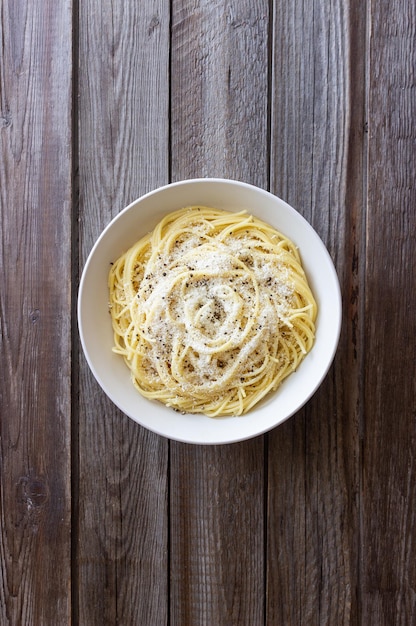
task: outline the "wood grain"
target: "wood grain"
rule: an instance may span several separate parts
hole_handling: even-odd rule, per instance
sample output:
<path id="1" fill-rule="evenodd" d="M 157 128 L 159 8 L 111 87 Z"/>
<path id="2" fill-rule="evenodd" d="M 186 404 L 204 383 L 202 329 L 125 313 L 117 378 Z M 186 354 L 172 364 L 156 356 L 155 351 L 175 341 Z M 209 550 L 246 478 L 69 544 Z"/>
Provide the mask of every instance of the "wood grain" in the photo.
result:
<path id="1" fill-rule="evenodd" d="M 77 618 L 81 624 L 142 624 L 159 626 L 167 622 L 168 602 L 167 441 L 145 431 L 121 413 L 105 398 L 81 357 L 79 382 L 78 471 L 78 516 L 76 532 Z M 163 0 L 155 3 L 106 3 L 91 0 L 79 4 L 79 116 L 80 264 L 81 268 L 95 240 L 111 218 L 136 197 L 168 181 L 169 41 L 169 3 Z"/>
<path id="2" fill-rule="evenodd" d="M 392 624 L 413 624 L 416 620 L 416 555 L 414 541 L 416 522 L 415 454 L 416 444 L 416 364 L 414 351 L 416 331 L 415 253 L 416 159 L 416 70 L 415 33 L 416 15 L 414 2 L 383 2 L 378 8 L 372 7 L 370 19 L 368 97 L 368 130 L 367 241 L 365 299 L 366 327 L 365 357 L 364 406 L 362 541 L 363 623 Z"/>
<path id="3" fill-rule="evenodd" d="M 47 0 L 42 3 L 24 3 L 2 2 L 0 9 L 0 187 L 1 227 L 0 248 L 1 288 L 0 292 L 1 358 L 0 394 L 1 406 L 0 439 L 1 468 L 0 475 L 0 621 L 1 625 L 69 623 L 71 618 L 70 541 L 71 506 L 70 495 L 70 435 L 71 265 L 68 261 L 71 256 L 71 5 Z"/>
<path id="4" fill-rule="evenodd" d="M 280 0 L 162 0 L 133 2 L 0 0 L 0 611 L 0 626 L 133 625 L 144 626 L 261 626 L 313 624 L 379 626 L 416 624 L 415 485 L 416 414 L 415 307 L 416 52 L 415 45 L 416 5 L 410 0 L 337 0 L 287 3 Z M 321 388 L 299 413 L 267 435 L 239 444 L 204 447 L 171 442 L 146 431 L 119 412 L 99 389 L 79 349 L 74 311 L 80 272 L 97 237 L 113 216 L 139 195 L 170 181 L 201 176 L 219 176 L 244 180 L 270 190 L 289 202 L 311 222 L 328 248 L 338 271 L 343 295 L 343 327 L 337 356 Z"/>
<path id="5" fill-rule="evenodd" d="M 310 221 L 330 251 L 339 275 L 343 298 L 343 330 L 336 359 L 324 383 L 310 402 L 290 421 L 271 433 L 269 439 L 269 481 L 267 623 L 304 624 L 357 624 L 360 610 L 358 599 L 360 444 L 362 339 L 363 329 L 360 285 L 363 273 L 363 215 L 365 11 L 353 2 L 334 2 L 314 2 L 311 10 L 299 4 L 276 3 L 273 33 L 273 61 L 271 169 L 272 190 L 290 203 Z"/>
<path id="6" fill-rule="evenodd" d="M 268 92 L 268 3 L 263 0 L 247 0 L 237 3 L 203 0 L 197 3 L 184 0 L 173 0 L 172 9 L 171 91 L 172 95 L 171 128 L 172 181 L 184 178 L 215 176 L 227 178 L 238 178 L 265 188 L 268 182 L 267 162 L 268 132 L 267 122 Z"/>
<path id="7" fill-rule="evenodd" d="M 225 446 L 196 446 L 172 443 L 171 464 L 171 624 L 222 624 L 227 625 L 262 624 L 264 617 L 264 574 L 263 570 L 264 528 L 263 495 L 264 480 L 263 461 L 263 437 L 250 442 Z"/>
<path id="8" fill-rule="evenodd" d="M 240 179 L 266 187 L 268 166 L 267 143 L 268 43 L 268 2 L 243 1 L 236 5 L 225 2 L 191 2 L 175 0 L 172 5 L 171 92 L 172 180 L 202 176 L 220 176 Z M 229 446 L 202 447 L 171 443 L 171 493 L 170 508 L 171 530 L 171 624 L 242 625 L 262 624 L 264 619 L 264 464 L 263 437 L 250 442 Z"/>

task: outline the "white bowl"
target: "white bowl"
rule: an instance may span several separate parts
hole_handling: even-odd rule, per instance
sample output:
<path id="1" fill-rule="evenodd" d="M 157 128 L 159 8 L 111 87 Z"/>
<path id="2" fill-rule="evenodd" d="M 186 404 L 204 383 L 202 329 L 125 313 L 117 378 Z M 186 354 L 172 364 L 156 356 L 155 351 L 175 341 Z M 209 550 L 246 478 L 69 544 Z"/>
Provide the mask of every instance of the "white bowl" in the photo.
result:
<path id="1" fill-rule="evenodd" d="M 171 184 L 150 192 L 132 203 L 117 215 L 105 229 L 93 247 L 82 274 L 79 291 L 78 318 L 81 341 L 85 356 L 94 376 L 108 397 L 128 416 L 151 431 L 178 441 L 200 444 L 221 444 L 245 440 L 268 431 L 289 418 L 307 402 L 322 382 L 332 362 L 338 343 L 341 324 L 341 298 L 338 278 L 331 259 L 322 241 L 307 221 L 284 201 L 263 190 L 242 182 L 219 179 L 196 179 Z M 151 231 L 164 215 L 177 209 L 198 204 L 233 211 L 244 209 L 273 226 L 291 239 L 299 248 L 303 265 L 318 306 L 315 344 L 296 372 L 289 376 L 277 391 L 271 394 L 247 414 L 240 417 L 212 418 L 201 415 L 183 415 L 157 402 L 146 399 L 133 387 L 129 370 L 120 356 L 112 352 L 113 334 L 108 307 L 108 292 L 107 281 L 110 264 L 147 232 Z"/>

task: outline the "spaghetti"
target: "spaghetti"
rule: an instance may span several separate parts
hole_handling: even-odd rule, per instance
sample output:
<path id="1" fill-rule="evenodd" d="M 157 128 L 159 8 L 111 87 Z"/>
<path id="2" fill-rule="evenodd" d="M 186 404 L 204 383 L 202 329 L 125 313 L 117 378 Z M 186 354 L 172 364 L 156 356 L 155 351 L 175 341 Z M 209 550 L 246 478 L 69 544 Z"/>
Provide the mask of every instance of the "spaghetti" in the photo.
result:
<path id="1" fill-rule="evenodd" d="M 245 414 L 295 370 L 313 345 L 317 307 L 294 244 L 271 226 L 244 212 L 233 213 L 206 207 L 190 207 L 168 214 L 153 230 L 134 245 L 112 265 L 109 276 L 110 309 L 114 333 L 113 351 L 123 356 L 130 370 L 133 383 L 141 394 L 182 412 L 203 413 L 212 417 Z"/>

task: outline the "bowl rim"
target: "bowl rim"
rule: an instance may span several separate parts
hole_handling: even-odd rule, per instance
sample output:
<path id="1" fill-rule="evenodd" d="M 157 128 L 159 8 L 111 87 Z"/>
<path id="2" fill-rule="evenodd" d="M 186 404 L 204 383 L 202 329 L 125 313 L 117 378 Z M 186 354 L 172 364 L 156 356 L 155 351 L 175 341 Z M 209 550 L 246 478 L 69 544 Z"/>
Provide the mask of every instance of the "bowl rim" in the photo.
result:
<path id="1" fill-rule="evenodd" d="M 168 183 L 147 192 L 134 200 L 116 214 L 103 229 L 90 250 L 81 273 L 77 296 L 77 318 L 79 335 L 84 356 L 94 377 L 105 394 L 119 410 L 144 428 L 161 436 L 175 441 L 200 445 L 216 445 L 236 443 L 254 438 L 272 430 L 289 419 L 303 407 L 317 391 L 326 377 L 335 357 L 338 347 L 342 324 L 342 295 L 338 275 L 331 256 L 322 240 L 308 220 L 292 206 L 273 193 L 249 183 L 233 179 L 213 177 L 193 178 Z M 327 352 L 325 367 L 322 368 L 319 378 L 296 406 L 283 417 L 276 420 L 271 424 L 259 429 L 253 428 L 253 432 L 243 436 L 235 435 L 206 441 L 195 437 L 190 438 L 168 433 L 143 421 L 140 417 L 125 410 L 115 394 L 105 385 L 95 365 L 88 348 L 88 343 L 84 330 L 84 314 L 83 307 L 85 286 L 90 266 L 101 243 L 116 223 L 132 210 L 144 203 L 150 198 L 174 188 L 193 185 L 208 184 L 223 184 L 253 191 L 269 197 L 272 201 L 285 206 L 286 210 L 314 236 L 326 261 L 332 272 L 334 292 L 333 294 L 335 309 L 337 316 L 334 322 L 333 340 L 331 350 Z M 245 415 L 236 419 L 247 419 L 252 411 Z M 220 418 L 214 421 L 229 420 L 234 418 Z M 144 401 L 152 402 L 143 397 L 136 392 Z M 211 420 L 214 418 L 205 418 Z"/>

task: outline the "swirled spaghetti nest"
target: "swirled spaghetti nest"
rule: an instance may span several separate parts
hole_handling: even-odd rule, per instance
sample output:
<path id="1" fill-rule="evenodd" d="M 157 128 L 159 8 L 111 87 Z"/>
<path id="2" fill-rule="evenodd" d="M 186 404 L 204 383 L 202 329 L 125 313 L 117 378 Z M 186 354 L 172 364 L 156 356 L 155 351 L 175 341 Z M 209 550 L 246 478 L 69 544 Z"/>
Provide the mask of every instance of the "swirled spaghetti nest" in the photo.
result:
<path id="1" fill-rule="evenodd" d="M 160 401 L 176 410 L 213 416 L 241 415 L 248 411 L 295 370 L 313 345 L 317 308 L 294 244 L 275 229 L 245 212 L 233 213 L 206 207 L 189 207 L 167 215 L 153 230 L 134 245 L 112 265 L 109 276 L 110 308 L 114 332 L 114 351 L 122 355 L 131 371 L 133 383 L 144 397 Z"/>

